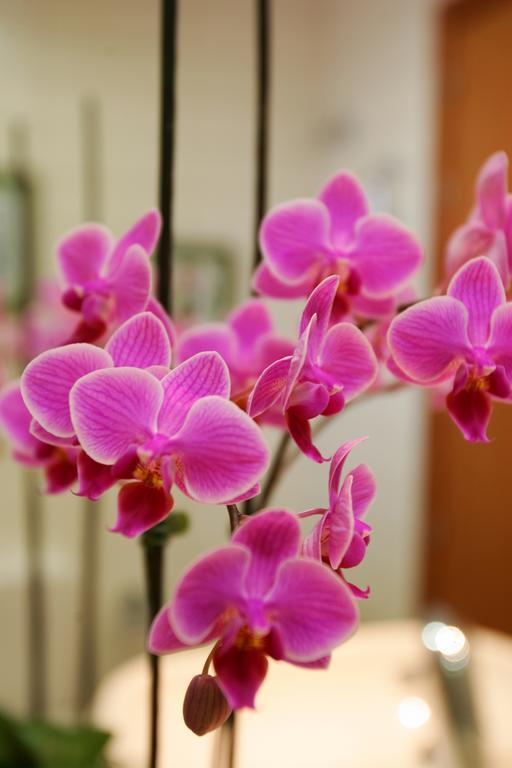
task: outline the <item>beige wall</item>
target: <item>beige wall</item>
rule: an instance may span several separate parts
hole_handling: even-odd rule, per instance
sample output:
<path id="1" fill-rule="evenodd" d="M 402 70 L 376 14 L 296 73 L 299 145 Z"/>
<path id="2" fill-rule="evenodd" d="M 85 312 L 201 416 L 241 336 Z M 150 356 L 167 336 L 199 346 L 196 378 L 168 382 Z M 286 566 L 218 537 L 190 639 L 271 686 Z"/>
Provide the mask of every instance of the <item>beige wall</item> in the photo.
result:
<path id="1" fill-rule="evenodd" d="M 272 133 L 271 201 L 314 194 L 329 174 L 345 166 L 361 175 L 376 202 L 391 207 L 429 246 L 433 59 L 431 5 L 423 0 L 274 0 L 274 83 Z M 37 193 L 37 258 L 42 272 L 51 270 L 53 245 L 59 234 L 81 221 L 79 110 L 82 95 L 95 92 L 101 98 L 104 122 L 104 220 L 118 233 L 156 200 L 158 35 L 157 0 L 17 0 L 0 0 L 0 164 L 8 160 L 7 125 L 20 118 L 30 127 L 30 152 Z M 253 3 L 248 0 L 183 0 L 180 18 L 176 222 L 177 233 L 225 240 L 239 253 L 240 299 L 245 294 L 249 272 L 253 139 Z M 322 447 L 327 451 L 356 436 L 369 433 L 372 440 L 358 450 L 357 459 L 370 462 L 377 475 L 380 493 L 371 517 L 376 529 L 367 562 L 357 575 L 358 584 L 372 583 L 373 597 L 363 610 L 367 617 L 402 616 L 414 610 L 419 568 L 419 541 L 423 460 L 423 419 L 419 395 L 411 393 L 356 406 L 322 435 Z M 66 712 L 73 681 L 75 639 L 79 628 L 74 592 L 78 572 L 79 502 L 68 496 L 45 500 L 46 543 L 45 547 L 51 639 L 50 665 L 54 711 Z M 20 473 L 6 457 L 0 463 L 2 506 L 0 546 L 0 599 L 3 618 L 0 703 L 22 707 L 23 563 Z M 140 634 L 139 597 L 142 589 L 139 545 L 104 532 L 101 543 L 103 577 L 101 665 L 105 669 L 133 650 Z M 192 507 L 180 498 L 177 503 L 191 509 L 193 531 L 173 547 L 167 587 L 169 593 L 177 573 L 197 552 L 223 541 L 227 524 L 221 509 Z M 303 460 L 282 484 L 274 501 L 297 509 L 324 503 L 327 471 Z M 298 307 L 275 308 L 283 328 L 294 328 Z M 113 495 L 109 496 L 102 513 L 106 525 L 113 520 Z"/>

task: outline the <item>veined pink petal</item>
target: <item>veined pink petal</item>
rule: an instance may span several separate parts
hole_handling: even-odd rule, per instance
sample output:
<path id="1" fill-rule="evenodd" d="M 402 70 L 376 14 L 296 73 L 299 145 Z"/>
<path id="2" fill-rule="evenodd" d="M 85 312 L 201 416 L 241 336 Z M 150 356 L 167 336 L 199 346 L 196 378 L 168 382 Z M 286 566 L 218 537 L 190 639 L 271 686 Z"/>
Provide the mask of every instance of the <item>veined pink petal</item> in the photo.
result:
<path id="1" fill-rule="evenodd" d="M 221 618 L 228 612 L 237 612 L 245 606 L 245 591 L 243 586 L 249 563 L 251 553 L 244 547 L 232 544 L 216 550 L 202 557 L 189 567 L 178 582 L 171 608 L 171 624 L 178 638 L 189 645 L 196 645 L 203 641 Z"/>
<path id="2" fill-rule="evenodd" d="M 299 335 L 303 335 L 314 314 L 317 318 L 315 332 L 318 336 L 320 340 L 328 330 L 334 300 L 339 284 L 339 277 L 335 275 L 331 275 L 323 280 L 312 292 L 307 301 L 301 316 L 299 328 Z"/>
<path id="3" fill-rule="evenodd" d="M 354 531 L 354 516 L 351 493 L 353 480 L 352 476 L 349 474 L 343 483 L 333 507 L 330 512 L 328 517 L 329 531 L 327 550 L 330 566 L 335 570 L 339 568 L 344 556 L 348 549 L 351 542 Z"/>
<path id="4" fill-rule="evenodd" d="M 255 704 L 255 697 L 266 675 L 268 668 L 268 662 L 264 653 L 257 649 L 244 649 L 238 648 L 234 645 L 229 645 L 225 648 L 221 646 L 214 654 L 214 665 L 218 678 L 218 682 L 231 708 L 238 709 L 245 707 L 254 708 Z"/>
<path id="5" fill-rule="evenodd" d="M 291 361 L 292 357 L 286 357 L 276 361 L 267 367 L 259 377 L 249 398 L 247 409 L 248 414 L 253 418 L 257 417 L 268 410 L 274 405 L 284 396 L 289 374 Z"/>
<path id="6" fill-rule="evenodd" d="M 30 425 L 30 433 L 39 441 L 49 444 L 47 445 L 72 447 L 77 445 L 77 440 L 75 436 L 62 438 L 54 435 L 43 428 L 36 419 L 32 418 Z"/>
<path id="7" fill-rule="evenodd" d="M 379 319 L 383 319 L 390 318 L 395 312 L 397 304 L 396 296 L 379 298 L 365 296 L 362 292 L 358 294 L 350 297 L 350 305 L 353 315 L 364 318 Z"/>
<path id="8" fill-rule="evenodd" d="M 333 507 L 339 492 L 340 481 L 343 468 L 347 458 L 354 447 L 367 439 L 367 437 L 362 437 L 342 444 L 335 453 L 331 461 L 329 472 L 329 501 L 330 507 Z"/>
<path id="9" fill-rule="evenodd" d="M 481 346 L 487 342 L 490 331 L 491 318 L 495 309 L 505 303 L 505 293 L 502 281 L 496 268 L 490 260 L 484 257 L 480 257 L 471 260 L 458 271 L 449 284 L 447 294 L 463 303 L 468 311 L 468 335 L 470 340 L 474 345 Z"/>
<path id="10" fill-rule="evenodd" d="M 320 193 L 319 198 L 328 209 L 331 221 L 330 232 L 330 238 L 334 245 L 343 246 L 352 240 L 356 221 L 368 213 L 368 203 L 362 187 L 353 175 L 344 172 L 336 175 L 330 180 Z"/>
<path id="11" fill-rule="evenodd" d="M 251 553 L 250 565 L 246 577 L 246 588 L 249 595 L 263 597 L 273 585 L 278 568 L 286 559 L 296 557 L 300 548 L 300 527 L 297 517 L 286 509 L 270 509 L 261 512 L 245 521 L 234 533 L 232 539 L 233 543 L 243 545 L 249 549 Z"/>
<path id="12" fill-rule="evenodd" d="M 89 344 L 76 343 L 43 352 L 27 365 L 21 379 L 21 390 L 26 404 L 34 418 L 49 432 L 59 437 L 71 437 L 75 432 L 71 421 L 69 403 L 70 391 L 74 384 L 83 376 L 93 371 L 110 367 L 113 363 L 110 355 L 104 350 Z"/>
<path id="13" fill-rule="evenodd" d="M 409 377 L 420 383 L 430 383 L 454 371 L 459 362 L 471 351 L 470 343 L 467 334 L 468 312 L 465 306 L 458 300 L 448 296 L 438 296 L 426 300 L 404 311 L 394 319 L 388 332 L 388 343 L 395 362 Z"/>
<path id="14" fill-rule="evenodd" d="M 178 344 L 178 360 L 182 362 L 202 352 L 212 351 L 217 352 L 224 360 L 231 364 L 236 355 L 236 342 L 233 332 L 223 323 L 206 323 L 194 326 L 187 330 L 180 336 Z"/>
<path id="15" fill-rule="evenodd" d="M 356 228 L 356 242 L 351 256 L 354 260 L 363 283 L 364 291 L 367 296 L 382 297 L 398 291 L 408 282 L 423 260 L 421 249 L 417 241 L 409 231 L 390 216 L 380 214 L 367 216 L 359 221 Z"/>
<path id="16" fill-rule="evenodd" d="M 158 210 L 154 209 L 148 212 L 131 227 L 117 242 L 113 249 L 109 259 L 108 268 L 110 272 L 116 270 L 122 262 L 124 255 L 129 248 L 134 245 L 138 245 L 144 250 L 148 257 L 151 255 L 157 243 L 161 227 L 161 217 Z"/>
<path id="17" fill-rule="evenodd" d="M 512 303 L 507 303 L 497 308 L 493 314 L 491 322 L 491 329 L 490 336 L 486 350 L 496 363 L 504 367 L 508 379 L 512 382 Z"/>
<path id="18" fill-rule="evenodd" d="M 355 517 L 360 518 L 365 514 L 369 506 L 375 498 L 376 492 L 376 483 L 373 473 L 368 466 L 364 464 L 360 464 L 353 470 L 350 473 L 353 479 L 352 488 L 352 504 Z"/>
<path id="19" fill-rule="evenodd" d="M 309 534 L 304 538 L 302 546 L 302 555 L 319 561 L 322 560 L 322 535 L 325 524 L 327 510 L 322 510 L 323 512 L 322 518 L 317 522 Z"/>
<path id="20" fill-rule="evenodd" d="M 86 224 L 76 229 L 61 239 L 57 246 L 57 255 L 60 272 L 66 284 L 72 286 L 82 286 L 98 277 L 110 251 L 112 243 L 112 238 L 108 230 L 96 224 Z"/>
<path id="21" fill-rule="evenodd" d="M 506 204 L 508 161 L 506 152 L 497 152 L 486 161 L 479 174 L 477 184 L 477 197 L 479 212 L 485 224 L 493 229 L 501 228 L 505 225 L 506 212 L 505 208 Z"/>
<path id="22" fill-rule="evenodd" d="M 304 280 L 310 275 L 310 270 L 315 269 L 323 262 L 322 252 L 328 248 L 329 216 L 325 207 L 320 201 L 303 199 L 283 204 L 273 209 L 266 215 L 260 230 L 260 244 L 268 265 L 276 275 L 291 282 L 299 282 Z"/>
<path id="23" fill-rule="evenodd" d="M 286 424 L 291 436 L 301 451 L 315 462 L 322 463 L 329 460 L 328 457 L 324 457 L 312 442 L 312 435 L 310 423 L 308 417 L 302 413 L 300 407 L 290 407 L 286 412 Z"/>
<path id="24" fill-rule="evenodd" d="M 159 612 L 153 621 L 150 629 L 147 646 L 150 653 L 160 655 L 168 653 L 188 647 L 187 645 L 179 640 L 173 630 L 170 623 L 170 605 L 165 605 Z"/>
<path id="25" fill-rule="evenodd" d="M 255 299 L 250 299 L 242 304 L 229 315 L 227 322 L 232 329 L 238 341 L 239 351 L 242 355 L 249 355 L 253 353 L 256 342 L 265 335 L 273 332 L 273 324 L 269 309 L 266 306 L 261 300 Z"/>
<path id="26" fill-rule="evenodd" d="M 149 312 L 142 312 L 125 321 L 116 331 L 109 340 L 105 348 L 112 358 L 115 366 L 128 366 L 147 369 L 152 366 L 162 366 L 169 367 L 171 360 L 171 350 L 168 336 L 165 328 L 155 315 Z"/>
<path id="27" fill-rule="evenodd" d="M 331 327 L 325 338 L 319 359 L 319 365 L 323 372 L 327 374 L 332 383 L 343 387 L 343 393 L 346 401 L 348 401 L 368 388 L 373 382 L 378 372 L 378 363 L 373 349 L 369 341 L 357 327 L 349 323 L 340 323 Z"/>
<path id="28" fill-rule="evenodd" d="M 92 500 L 97 500 L 101 495 L 117 483 L 117 478 L 113 477 L 111 466 L 99 464 L 92 459 L 83 451 L 79 451 L 77 458 L 77 467 L 79 486 L 77 495 L 86 497 Z"/>
<path id="29" fill-rule="evenodd" d="M 230 401 L 216 396 L 210 396 L 194 402 L 180 430 L 171 440 L 171 452 L 176 458 L 176 481 L 183 490 L 194 499 L 207 503 L 220 503 L 226 499 L 235 497 L 252 487 L 259 479 L 268 465 L 268 450 L 259 427 L 242 411 Z"/>
<path id="30" fill-rule="evenodd" d="M 471 220 L 455 230 L 448 243 L 445 265 L 448 277 L 452 277 L 459 268 L 468 261 L 479 256 L 485 255 L 491 246 L 494 238 L 494 233 L 484 224 L 477 220 Z"/>
<path id="31" fill-rule="evenodd" d="M 348 590 L 341 580 L 322 564 L 309 559 L 285 561 L 279 569 L 275 586 L 266 598 L 266 608 L 273 616 L 272 624 L 279 634 L 286 660 L 308 662 L 328 654 L 355 630 L 358 619 L 357 609 Z"/>
<path id="32" fill-rule="evenodd" d="M 229 372 L 224 361 L 217 352 L 202 352 L 184 361 L 161 381 L 164 393 L 164 398 L 158 421 L 158 428 L 160 432 L 169 436 L 174 434 L 181 428 L 190 409 L 195 402 L 206 396 L 215 395 L 222 398 L 229 398 L 230 390 Z"/>
<path id="33" fill-rule="evenodd" d="M 7 437 L 12 442 L 14 450 L 25 452 L 29 454 L 36 450 L 39 444 L 39 440 L 31 434 L 30 428 L 32 417 L 26 406 L 22 396 L 19 381 L 13 381 L 3 387 L 0 393 L 0 427 Z"/>
<path id="34" fill-rule="evenodd" d="M 120 490 L 118 496 L 118 515 L 115 525 L 110 530 L 131 538 L 139 535 L 149 530 L 167 517 L 171 511 L 174 501 L 164 487 L 151 487 L 139 481 L 127 482 Z"/>
<path id="35" fill-rule="evenodd" d="M 150 264 L 145 251 L 139 245 L 133 245 L 126 252 L 118 267 L 109 273 L 110 286 L 115 299 L 116 318 L 121 322 L 142 311 L 147 307 L 152 281 Z"/>
<path id="36" fill-rule="evenodd" d="M 481 390 L 473 390 L 461 389 L 460 391 L 450 393 L 447 398 L 447 406 L 449 414 L 463 433 L 467 441 L 474 442 L 489 442 L 487 435 L 487 427 L 489 423 L 491 414 L 491 400 L 488 394 Z"/>
<path id="37" fill-rule="evenodd" d="M 146 311 L 151 312 L 163 325 L 168 336 L 171 349 L 175 348 L 176 332 L 170 319 L 168 314 L 158 300 L 154 297 L 150 295 L 146 307 Z"/>
<path id="38" fill-rule="evenodd" d="M 133 446 L 142 444 L 150 438 L 156 431 L 157 418 L 163 398 L 163 389 L 161 383 L 148 372 L 134 368 L 112 368 L 91 373 L 79 380 L 71 390 L 70 401 L 72 422 L 81 445 L 89 457 L 102 464 L 113 464 Z"/>
<path id="39" fill-rule="evenodd" d="M 307 362 L 309 362 L 314 365 L 316 361 L 316 356 L 318 349 L 319 339 L 316 334 L 317 316 L 313 315 L 304 331 L 300 336 L 296 347 L 291 359 L 287 383 L 284 398 L 284 406 L 286 410 L 288 403 L 295 387 L 300 380 L 301 375 Z"/>
<path id="40" fill-rule="evenodd" d="M 299 282 L 289 283 L 280 279 L 275 275 L 263 261 L 257 268 L 253 276 L 252 285 L 253 289 L 258 293 L 269 298 L 284 299 L 292 299 L 301 298 L 309 295 L 314 284 L 314 280 L 309 276 Z"/>

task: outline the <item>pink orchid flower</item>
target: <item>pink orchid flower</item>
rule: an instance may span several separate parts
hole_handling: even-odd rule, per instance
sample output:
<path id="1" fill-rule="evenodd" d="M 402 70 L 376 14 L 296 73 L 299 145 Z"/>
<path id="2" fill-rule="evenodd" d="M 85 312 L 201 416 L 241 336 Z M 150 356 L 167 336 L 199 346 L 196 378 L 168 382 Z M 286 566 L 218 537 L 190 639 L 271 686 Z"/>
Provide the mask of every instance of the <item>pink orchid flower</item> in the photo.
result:
<path id="1" fill-rule="evenodd" d="M 160 214 L 154 209 L 143 217 L 115 243 L 109 230 L 96 224 L 87 224 L 76 229 L 61 240 L 57 248 L 58 262 L 64 286 L 63 302 L 68 308 L 81 313 L 81 321 L 75 330 L 71 341 L 94 341 L 100 338 L 108 328 L 114 327 L 147 307 L 151 288 L 151 271 L 149 259 L 158 239 L 160 228 Z"/>
<path id="2" fill-rule="evenodd" d="M 280 407 L 291 435 L 300 449 L 313 460 L 321 462 L 325 460 L 312 442 L 310 420 L 319 415 L 330 415 L 340 412 L 345 404 L 370 386 L 378 373 L 378 364 L 371 345 L 362 332 L 352 323 L 343 322 L 329 327 L 333 304 L 338 290 L 339 278 L 332 276 L 327 278 L 313 291 L 302 313 L 299 330 L 299 341 L 293 355 L 284 357 L 267 367 L 258 380 L 248 400 L 248 412 L 251 417 L 257 417 L 271 408 Z"/>
<path id="3" fill-rule="evenodd" d="M 499 152 L 492 155 L 484 164 L 479 173 L 476 188 L 476 206 L 467 222 L 455 231 L 448 244 L 445 265 L 447 277 L 451 278 L 462 265 L 473 258 L 485 255 L 496 265 L 506 289 L 509 285 L 512 266 L 512 197 L 507 191 L 508 158 L 505 152 Z"/>
<path id="4" fill-rule="evenodd" d="M 420 246 L 410 232 L 389 215 L 368 213 L 368 203 L 363 190 L 355 178 L 347 173 L 339 173 L 328 182 L 317 199 L 303 199 L 280 205 L 268 213 L 261 226 L 260 241 L 264 261 L 255 274 L 254 287 L 260 294 L 276 298 L 293 298 L 307 296 L 326 276 L 334 274 L 340 276 L 334 309 L 335 319 L 339 320 L 351 313 L 357 316 L 374 318 L 389 315 L 395 307 L 394 297 L 406 284 L 420 265 L 422 258 Z"/>
<path id="5" fill-rule="evenodd" d="M 257 482 L 268 463 L 268 451 L 259 429 L 246 414 L 229 401 L 229 375 L 226 365 L 216 352 L 205 352 L 190 358 L 160 380 L 148 371 L 133 367 L 105 368 L 88 373 L 77 381 L 70 393 L 71 420 L 80 444 L 87 455 L 97 463 L 111 466 L 114 478 L 129 480 L 120 490 L 118 500 L 118 519 L 113 530 L 134 537 L 152 527 L 167 516 L 172 508 L 171 485 L 176 484 L 187 496 L 205 503 L 225 503 L 254 496 L 258 489 Z"/>
<path id="6" fill-rule="evenodd" d="M 468 441 L 488 442 L 487 429 L 490 418 L 493 398 L 506 399 L 510 397 L 512 378 L 512 304 L 507 303 L 503 286 L 498 270 L 490 260 L 481 256 L 468 262 L 452 278 L 445 296 L 437 296 L 421 302 L 405 311 L 392 322 L 388 335 L 389 346 L 395 363 L 412 382 L 425 386 L 434 386 L 447 382 L 451 383 L 451 391 L 446 400 L 449 413 Z"/>
<path id="7" fill-rule="evenodd" d="M 261 300 L 251 299 L 242 304 L 228 316 L 225 323 L 212 323 L 195 326 L 185 331 L 179 339 L 177 354 L 179 362 L 185 360 L 201 351 L 217 351 L 227 363 L 230 372 L 232 389 L 232 399 L 245 410 L 249 393 L 262 371 L 275 360 L 292 354 L 294 346 L 292 342 L 277 335 L 274 329 L 272 318 L 268 309 Z"/>
<path id="8" fill-rule="evenodd" d="M 52 494 L 59 493 L 70 488 L 77 478 L 77 449 L 70 446 L 57 446 L 43 442 L 34 436 L 31 431 L 32 417 L 25 404 L 22 396 L 19 381 L 13 381 L 4 387 L 0 393 L 0 427 L 11 444 L 16 460 L 29 466 L 42 468 L 44 472 L 46 481 L 46 492 Z"/>
<path id="9" fill-rule="evenodd" d="M 320 563 L 300 557 L 300 527 L 296 516 L 286 510 L 274 509 L 259 513 L 242 524 L 233 534 L 231 543 L 204 556 L 189 568 L 178 582 L 173 601 L 163 608 L 153 623 L 149 639 L 149 649 L 156 654 L 167 653 L 188 646 L 195 646 L 217 639 L 213 654 L 213 660 L 218 682 L 232 708 L 254 707 L 256 694 L 266 675 L 268 666 L 267 656 L 303 667 L 326 667 L 332 650 L 346 639 L 357 627 L 357 609 L 345 584 Z"/>
<path id="10" fill-rule="evenodd" d="M 372 528 L 363 518 L 375 496 L 376 488 L 373 474 L 367 465 L 361 464 L 349 472 L 340 486 L 342 470 L 351 450 L 366 438 L 361 438 L 342 445 L 335 454 L 331 462 L 329 476 L 329 508 L 314 508 L 298 515 L 302 518 L 321 514 L 321 519 L 304 541 L 302 551 L 304 555 L 323 562 L 327 564 L 345 580 L 343 570 L 357 566 L 364 559 Z M 369 588 L 362 590 L 356 586 L 347 582 L 355 597 L 368 598 Z"/>

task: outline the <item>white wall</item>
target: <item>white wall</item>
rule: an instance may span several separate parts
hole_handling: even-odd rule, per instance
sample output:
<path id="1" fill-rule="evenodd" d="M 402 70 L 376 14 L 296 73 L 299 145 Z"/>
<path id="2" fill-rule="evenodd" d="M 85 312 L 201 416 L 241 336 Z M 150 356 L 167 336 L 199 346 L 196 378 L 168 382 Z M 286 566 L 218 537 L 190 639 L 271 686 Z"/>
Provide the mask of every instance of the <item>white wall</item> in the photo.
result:
<path id="1" fill-rule="evenodd" d="M 376 201 L 387 201 L 428 247 L 430 218 L 432 91 L 432 9 L 424 0 L 274 0 L 274 81 L 272 127 L 271 202 L 315 193 L 329 174 L 344 166 L 360 174 Z M 7 124 L 19 118 L 29 124 L 32 162 L 37 192 L 37 252 L 40 269 L 51 270 L 53 245 L 59 234 L 81 221 L 79 107 L 82 94 L 97 92 L 102 102 L 105 135 L 104 150 L 105 221 L 118 233 L 156 200 L 158 29 L 157 0 L 94 0 L 84 3 L 55 0 L 0 0 L 0 163 L 7 161 Z M 249 0 L 185 0 L 180 16 L 176 227 L 179 236 L 195 235 L 225 240 L 239 253 L 240 299 L 248 284 L 252 221 L 253 147 L 253 4 Z M 371 582 L 374 594 L 363 612 L 369 617 L 400 616 L 413 611 L 419 571 L 423 454 L 423 414 L 417 394 L 411 393 L 356 406 L 321 436 L 324 451 L 361 434 L 371 434 L 371 441 L 359 448 L 356 459 L 370 463 L 378 477 L 379 495 L 370 518 L 376 529 L 366 564 L 357 575 L 357 583 Z M 78 571 L 79 503 L 70 496 L 45 501 L 46 547 L 51 638 L 50 664 L 54 710 L 64 712 L 73 686 L 75 637 L 79 629 L 74 593 Z M 23 705 L 23 659 L 19 651 L 24 621 L 18 581 L 23 572 L 20 474 L 6 457 L 0 464 L 3 499 L 0 542 L 1 614 L 13 618 L 3 625 L 0 704 Z M 101 664 L 106 669 L 135 647 L 140 627 L 127 628 L 125 603 L 142 590 L 139 545 L 104 532 L 101 551 L 103 575 Z M 187 505 L 192 513 L 193 533 L 172 547 L 168 593 L 178 572 L 197 552 L 223 541 L 227 524 L 221 510 Z M 274 501 L 297 509 L 320 504 L 325 500 L 327 471 L 303 460 L 282 484 Z M 275 307 L 283 327 L 294 328 L 298 308 Z M 104 525 L 113 520 L 113 496 L 104 505 Z"/>

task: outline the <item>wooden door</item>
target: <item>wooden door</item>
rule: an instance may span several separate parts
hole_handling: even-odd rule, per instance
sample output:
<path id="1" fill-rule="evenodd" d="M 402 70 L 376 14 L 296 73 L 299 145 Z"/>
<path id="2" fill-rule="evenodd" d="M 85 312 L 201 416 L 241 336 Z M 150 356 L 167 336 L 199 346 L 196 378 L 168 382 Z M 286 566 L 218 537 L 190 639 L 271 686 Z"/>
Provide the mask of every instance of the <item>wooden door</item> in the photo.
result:
<path id="1" fill-rule="evenodd" d="M 512 406 L 496 406 L 489 432 L 493 442 L 488 445 L 473 445 L 465 442 L 446 414 L 434 414 L 431 419 L 430 450 L 430 477 L 425 592 L 426 604 L 450 607 L 455 616 L 512 633 Z M 475 175 L 485 158 L 498 149 L 506 150 L 512 162 L 512 0 L 466 0 L 449 5 L 441 14 L 441 83 L 437 225 L 439 264 L 448 236 L 466 217 L 473 203 Z"/>

